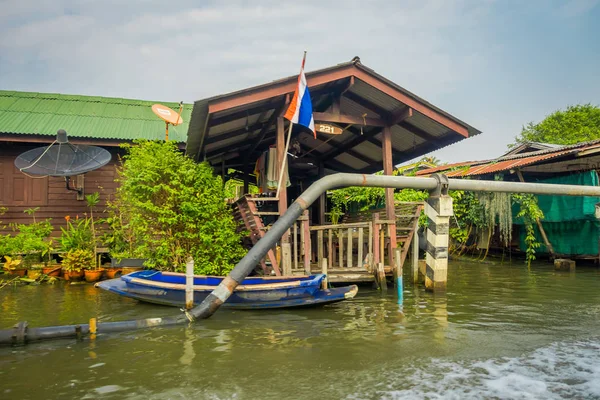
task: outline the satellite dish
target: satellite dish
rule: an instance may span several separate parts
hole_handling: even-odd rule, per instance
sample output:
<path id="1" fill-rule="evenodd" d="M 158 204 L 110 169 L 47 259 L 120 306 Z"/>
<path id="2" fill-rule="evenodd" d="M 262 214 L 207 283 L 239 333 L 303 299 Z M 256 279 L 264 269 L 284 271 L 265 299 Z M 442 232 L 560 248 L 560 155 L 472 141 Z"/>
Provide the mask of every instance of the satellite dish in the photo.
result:
<path id="1" fill-rule="evenodd" d="M 154 104 L 152 107 L 152 111 L 160 118 L 165 121 L 166 127 L 166 141 L 168 141 L 168 132 L 169 124 L 176 126 L 182 123 L 183 121 L 181 117 L 181 113 L 183 109 L 183 102 L 180 102 L 180 107 L 179 112 L 176 112 L 170 108 L 160 104 Z"/>
<path id="2" fill-rule="evenodd" d="M 80 191 L 83 189 L 73 189 L 69 187 L 69 177 L 86 173 L 99 168 L 107 164 L 111 159 L 111 154 L 106 150 L 100 147 L 83 145 L 74 145 L 68 142 L 67 132 L 61 129 L 57 133 L 57 139 L 47 147 L 36 148 L 23 153 L 16 158 L 14 164 L 22 172 L 29 175 L 45 176 L 64 177 L 67 183 L 67 189 Z"/>

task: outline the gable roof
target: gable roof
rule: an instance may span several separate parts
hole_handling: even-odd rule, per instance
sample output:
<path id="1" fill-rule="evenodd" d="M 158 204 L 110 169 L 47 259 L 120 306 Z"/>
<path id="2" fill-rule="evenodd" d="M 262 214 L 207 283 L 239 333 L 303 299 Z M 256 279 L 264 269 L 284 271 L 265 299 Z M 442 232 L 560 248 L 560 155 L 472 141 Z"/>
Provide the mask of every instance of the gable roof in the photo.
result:
<path id="1" fill-rule="evenodd" d="M 333 136 L 318 134 L 316 140 L 310 133 L 294 128 L 294 135 L 303 151 L 299 154 L 308 154 L 317 161 L 323 163 L 326 170 L 337 171 L 371 173 L 382 169 L 382 127 L 368 123 L 376 120 L 390 122 L 391 128 L 393 164 L 399 164 L 479 133 L 480 131 L 378 74 L 361 63 L 356 56 L 352 61 L 306 73 L 315 118 L 333 108 L 334 99 L 339 99 L 338 111 L 347 116 L 353 117 L 342 134 Z M 256 159 L 260 153 L 275 143 L 276 121 L 285 109 L 287 100 L 296 88 L 298 76 L 295 75 L 261 85 L 222 95 L 196 101 L 188 134 L 187 153 L 198 160 L 204 158 L 218 166 L 223 159 L 229 165 L 239 166 Z M 340 118 L 339 127 L 345 127 L 349 118 L 344 122 Z"/>
<path id="2" fill-rule="evenodd" d="M 508 156 L 529 153 L 535 151 L 551 149 L 555 149 L 561 147 L 561 145 L 547 143 L 537 142 L 524 142 L 514 147 L 504 154 L 503 156 Z"/>
<path id="3" fill-rule="evenodd" d="M 0 90 L 0 135 L 32 135 L 55 136 L 58 129 L 65 129 L 70 137 L 122 141 L 130 141 L 136 139 L 165 139 L 165 123 L 152 112 L 151 107 L 155 102 L 151 101 L 104 97 Z M 187 131 L 192 111 L 192 104 L 185 104 L 182 114 L 183 124 L 169 127 L 169 138 L 174 141 L 185 142 L 187 138 Z M 178 103 L 161 103 L 176 110 L 180 109 Z"/>

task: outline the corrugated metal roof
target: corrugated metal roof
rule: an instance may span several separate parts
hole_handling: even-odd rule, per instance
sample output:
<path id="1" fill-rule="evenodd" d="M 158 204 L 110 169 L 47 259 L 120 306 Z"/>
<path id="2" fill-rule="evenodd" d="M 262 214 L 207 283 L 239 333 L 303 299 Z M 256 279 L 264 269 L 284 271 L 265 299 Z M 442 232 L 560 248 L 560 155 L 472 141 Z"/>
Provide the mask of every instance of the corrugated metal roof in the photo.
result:
<path id="1" fill-rule="evenodd" d="M 0 90 L 0 133 L 42 135 L 55 136 L 58 129 L 65 129 L 71 137 L 124 140 L 145 139 L 165 139 L 165 124 L 151 110 L 151 106 L 157 102 L 140 100 L 102 97 L 30 92 L 7 91 Z M 177 127 L 169 126 L 169 139 L 175 141 L 184 143 L 187 139 L 187 131 L 192 112 L 193 105 L 185 103 L 182 115 L 183 123 Z M 161 102 L 161 103 L 178 111 L 178 103 Z"/>
<path id="2" fill-rule="evenodd" d="M 447 177 L 458 177 L 473 176 L 489 174 L 505 171 L 522 167 L 562 156 L 577 151 L 575 150 L 563 150 L 552 153 L 528 157 L 499 161 L 493 161 L 493 162 L 476 166 L 471 166 L 470 168 L 462 170 L 460 169 L 446 173 Z"/>

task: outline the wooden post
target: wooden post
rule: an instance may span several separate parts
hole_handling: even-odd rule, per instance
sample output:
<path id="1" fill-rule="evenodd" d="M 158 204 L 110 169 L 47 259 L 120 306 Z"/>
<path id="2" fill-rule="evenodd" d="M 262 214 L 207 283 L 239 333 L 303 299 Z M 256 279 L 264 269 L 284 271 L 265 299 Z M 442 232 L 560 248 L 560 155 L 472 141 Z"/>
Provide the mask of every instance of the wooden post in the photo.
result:
<path id="1" fill-rule="evenodd" d="M 277 160 L 277 165 L 278 167 L 282 165 L 284 157 L 287 155 L 284 154 L 285 146 L 285 139 L 284 122 L 283 117 L 278 117 L 276 127 L 276 138 Z M 282 186 L 279 195 L 278 206 L 279 204 L 279 216 L 282 216 L 287 210 L 287 181 L 285 178 L 282 182 Z M 286 231 L 282 237 L 282 243 L 289 241 L 289 235 Z M 284 177 L 287 170 L 287 162 L 286 166 L 283 171 Z"/>
<path id="2" fill-rule="evenodd" d="M 364 242 L 363 244 L 364 236 L 364 229 L 365 228 L 361 227 L 358 230 L 358 253 L 357 260 L 358 258 L 357 266 L 361 268 L 364 266 L 363 253 Z"/>
<path id="3" fill-rule="evenodd" d="M 348 228 L 347 231 L 348 236 L 347 261 L 347 268 L 352 268 L 353 264 L 352 262 L 353 252 L 353 235 L 352 228 Z"/>
<path id="4" fill-rule="evenodd" d="M 322 267 L 321 273 L 326 275 L 322 282 L 322 289 L 327 289 L 328 287 L 328 275 L 327 277 L 328 271 L 328 263 L 327 258 L 324 258 L 321 263 L 321 269 Z"/>
<path id="5" fill-rule="evenodd" d="M 373 246 L 374 234 L 373 223 L 369 221 L 368 238 L 368 267 L 371 271 L 373 269 L 374 261 Z"/>
<path id="6" fill-rule="evenodd" d="M 302 225 L 302 229 L 304 240 L 303 239 L 304 262 L 304 270 L 306 275 L 311 275 L 310 261 L 311 251 L 311 242 L 309 224 L 309 213 L 306 209 L 303 214 Z"/>
<path id="7" fill-rule="evenodd" d="M 417 230 L 414 234 L 412 242 L 412 269 L 413 283 L 417 283 L 418 281 L 419 265 L 419 237 L 418 232 Z"/>
<path id="8" fill-rule="evenodd" d="M 536 222 L 545 245 L 547 248 L 551 256 L 551 258 L 555 258 L 555 253 L 553 247 L 550 242 L 548 238 L 541 222 L 539 218 L 536 218 Z M 516 172 L 521 182 L 525 182 L 524 178 L 520 170 L 518 169 L 517 168 Z"/>
<path id="9" fill-rule="evenodd" d="M 378 265 L 377 263 L 377 279 L 379 283 L 379 287 L 380 287 L 382 293 L 386 293 L 387 291 L 387 284 L 385 272 L 384 265 L 383 263 L 379 263 Z"/>
<path id="10" fill-rule="evenodd" d="M 292 275 L 292 271 L 291 248 L 291 243 L 287 242 L 286 243 L 282 243 L 281 247 L 282 255 L 282 274 L 285 276 L 290 276 Z"/>
<path id="11" fill-rule="evenodd" d="M 328 267 L 332 269 L 334 256 L 333 245 L 333 230 L 329 228 L 328 233 L 328 250 L 327 254 L 328 262 Z"/>
<path id="12" fill-rule="evenodd" d="M 378 222 L 379 218 L 379 213 L 373 213 L 373 219 L 372 228 L 373 236 L 372 234 L 373 259 L 374 265 L 377 266 L 381 262 L 380 247 L 380 226 Z"/>
<path id="13" fill-rule="evenodd" d="M 338 237 L 339 241 L 338 245 L 339 249 L 339 257 L 338 264 L 339 262 L 339 267 L 342 268 L 344 267 L 343 259 L 344 249 L 344 237 L 343 233 L 344 233 L 343 229 L 338 228 Z"/>
<path id="14" fill-rule="evenodd" d="M 324 193 L 319 196 L 319 203 L 318 207 L 319 211 L 319 224 L 321 225 L 325 225 L 326 223 L 325 213 L 326 203 L 326 193 Z M 324 177 L 324 166 L 323 162 L 319 162 L 318 169 L 318 177 L 320 178 Z"/>
<path id="15" fill-rule="evenodd" d="M 317 245 L 318 253 L 317 251 L 318 257 L 318 263 L 320 264 L 324 258 L 323 249 L 324 244 L 323 241 L 323 230 L 318 230 L 317 235 L 317 241 L 318 241 Z"/>
<path id="16" fill-rule="evenodd" d="M 293 225 L 293 259 L 294 269 L 297 270 L 298 268 L 298 224 L 296 220 Z"/>
<path id="17" fill-rule="evenodd" d="M 393 175 L 393 170 L 394 166 L 392 156 L 391 127 L 388 126 L 383 128 L 382 142 L 383 162 L 384 175 Z M 387 224 L 389 241 L 388 246 L 389 261 L 390 265 L 394 265 L 393 258 L 397 246 L 396 231 L 396 223 Z M 396 221 L 394 198 L 394 188 L 386 188 L 385 191 L 386 213 L 386 219 L 392 221 Z"/>
<path id="18" fill-rule="evenodd" d="M 186 309 L 192 309 L 194 306 L 194 291 L 193 287 L 194 279 L 194 261 L 192 257 L 189 257 L 186 266 L 186 278 L 185 291 L 186 295 L 185 304 Z"/>

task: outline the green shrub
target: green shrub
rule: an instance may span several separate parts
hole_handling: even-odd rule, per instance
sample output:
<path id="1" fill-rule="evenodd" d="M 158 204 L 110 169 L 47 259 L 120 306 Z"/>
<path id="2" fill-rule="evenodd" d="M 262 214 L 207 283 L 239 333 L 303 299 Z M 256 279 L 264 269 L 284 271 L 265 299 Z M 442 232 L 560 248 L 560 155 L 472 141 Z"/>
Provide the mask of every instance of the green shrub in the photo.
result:
<path id="1" fill-rule="evenodd" d="M 137 141 L 134 145 L 124 145 L 128 152 L 124 157 L 124 162 L 118 173 L 120 186 L 117 191 L 115 204 L 127 204 L 128 214 L 126 224 L 135 230 L 135 236 L 140 243 L 139 252 L 147 259 L 146 266 L 163 270 L 184 271 L 187 257 L 192 256 L 195 262 L 195 273 L 221 275 L 228 273 L 244 254 L 231 211 L 225 203 L 223 185 L 220 177 L 215 177 L 211 167 L 206 163 L 197 163 L 182 154 L 172 142 Z"/>

